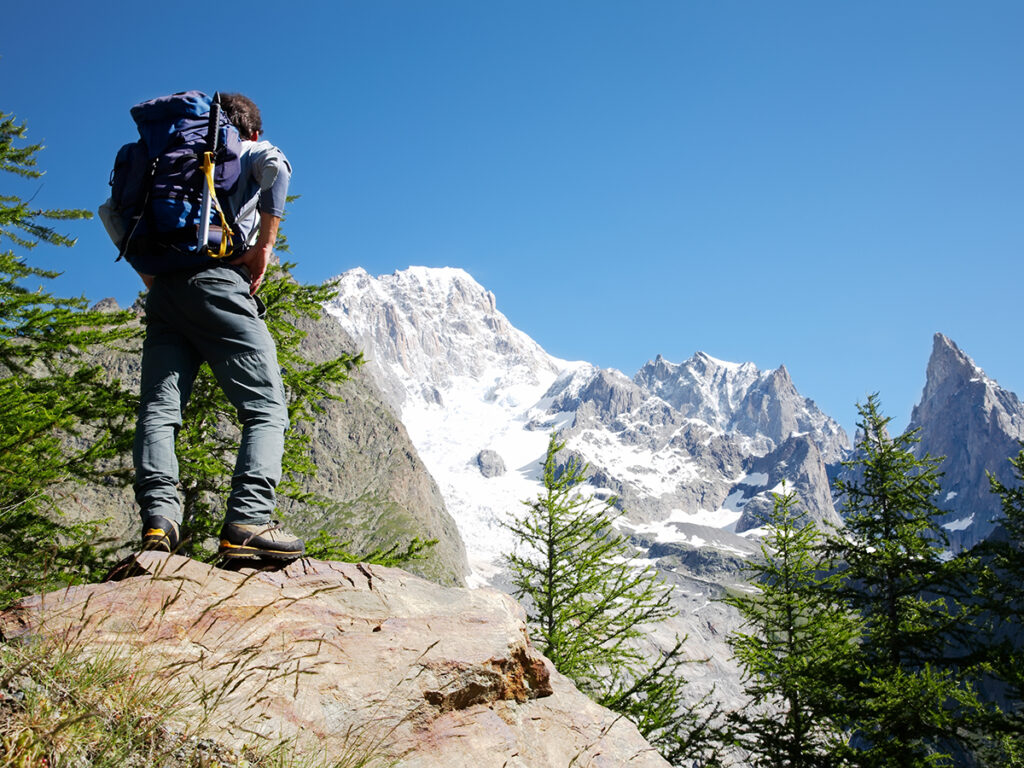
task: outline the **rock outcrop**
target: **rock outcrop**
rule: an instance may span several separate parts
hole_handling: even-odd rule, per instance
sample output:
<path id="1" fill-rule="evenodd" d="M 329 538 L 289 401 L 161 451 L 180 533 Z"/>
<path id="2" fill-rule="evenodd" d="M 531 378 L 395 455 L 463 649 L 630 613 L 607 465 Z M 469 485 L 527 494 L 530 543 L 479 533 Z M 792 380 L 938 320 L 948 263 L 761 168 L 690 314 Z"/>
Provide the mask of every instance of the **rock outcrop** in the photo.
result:
<path id="1" fill-rule="evenodd" d="M 489 449 L 484 449 L 476 455 L 475 462 L 480 471 L 481 475 L 487 478 L 499 477 L 505 474 L 507 471 L 504 461 L 498 453 Z"/>
<path id="2" fill-rule="evenodd" d="M 78 587 L 24 599 L 0 616 L 0 638 L 6 641 L 36 637 L 68 638 L 87 654 L 112 650 L 131 653 L 144 670 L 190 692 L 178 716 L 184 722 L 204 714 L 207 736 L 235 750 L 259 740 L 290 740 L 295 751 L 333 756 L 364 754 L 403 768 L 539 768 L 568 766 L 666 768 L 668 764 L 643 740 L 633 725 L 583 696 L 534 649 L 526 634 L 523 611 L 510 597 L 489 589 L 470 590 L 435 585 L 401 570 L 373 566 L 300 560 L 277 572 L 226 571 L 178 556 L 145 552 L 129 561 L 124 580 Z"/>

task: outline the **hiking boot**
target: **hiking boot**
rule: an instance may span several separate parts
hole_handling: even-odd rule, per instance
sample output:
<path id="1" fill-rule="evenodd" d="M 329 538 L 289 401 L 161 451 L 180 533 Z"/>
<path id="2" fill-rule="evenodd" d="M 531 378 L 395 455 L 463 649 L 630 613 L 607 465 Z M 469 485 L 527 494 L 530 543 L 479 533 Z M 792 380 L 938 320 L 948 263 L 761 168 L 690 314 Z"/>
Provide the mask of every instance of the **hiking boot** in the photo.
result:
<path id="1" fill-rule="evenodd" d="M 268 523 L 258 525 L 225 523 L 220 534 L 219 556 L 226 558 L 234 558 L 291 560 L 303 557 L 305 550 L 303 541 L 281 529 L 279 521 L 272 521 Z"/>
<path id="2" fill-rule="evenodd" d="M 177 523 L 162 516 L 155 515 L 146 518 L 143 525 L 142 540 L 142 549 L 149 551 L 161 551 L 171 553 L 175 552 L 179 545 L 179 527 Z"/>

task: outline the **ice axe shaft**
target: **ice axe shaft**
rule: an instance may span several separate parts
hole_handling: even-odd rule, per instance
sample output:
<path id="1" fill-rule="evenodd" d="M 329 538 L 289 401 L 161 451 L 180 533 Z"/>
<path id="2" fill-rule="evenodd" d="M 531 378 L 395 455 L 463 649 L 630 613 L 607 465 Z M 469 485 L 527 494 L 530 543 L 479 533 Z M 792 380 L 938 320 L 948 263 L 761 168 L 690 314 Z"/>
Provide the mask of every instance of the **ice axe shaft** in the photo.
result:
<path id="1" fill-rule="evenodd" d="M 204 186 L 201 204 L 199 238 L 198 245 L 201 250 L 208 250 L 210 227 L 210 215 L 213 195 L 216 191 L 212 188 L 213 170 L 218 143 L 221 106 L 219 93 L 215 93 L 210 107 L 208 129 L 206 141 L 207 150 L 203 158 L 204 178 Z"/>

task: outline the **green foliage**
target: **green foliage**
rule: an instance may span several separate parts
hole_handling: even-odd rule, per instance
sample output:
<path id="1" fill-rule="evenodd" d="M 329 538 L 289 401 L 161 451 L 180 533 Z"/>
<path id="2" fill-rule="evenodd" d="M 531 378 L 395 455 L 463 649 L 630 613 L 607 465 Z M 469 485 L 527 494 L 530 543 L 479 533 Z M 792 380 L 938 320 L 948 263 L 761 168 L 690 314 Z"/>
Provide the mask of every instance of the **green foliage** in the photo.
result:
<path id="1" fill-rule="evenodd" d="M 838 481 L 836 486 L 844 501 L 845 531 L 831 538 L 831 553 L 845 565 L 837 595 L 862 619 L 864 628 L 856 662 L 843 679 L 848 681 L 844 696 L 853 727 L 851 743 L 856 747 L 855 764 L 869 766 L 930 766 L 951 764 L 950 754 L 957 749 L 958 732 L 978 709 L 975 693 L 965 683 L 952 654 L 953 642 L 965 625 L 959 595 L 975 564 L 971 558 L 948 558 L 946 537 L 938 521 L 941 512 L 933 502 L 940 490 L 938 460 L 929 456 L 917 457 L 912 450 L 918 439 L 913 432 L 892 439 L 886 428 L 890 420 L 882 416 L 875 396 L 860 408 L 858 458 L 850 464 L 855 479 Z"/>
<path id="2" fill-rule="evenodd" d="M 89 656 L 70 647 L 62 648 L 52 642 L 36 640 L 25 645 L 0 645 L 0 669 L 6 689 L 20 688 L 19 697 L 4 698 L 0 704 L 0 766 L 80 765 L 121 767 L 141 758 L 147 765 L 166 757 L 181 743 L 168 739 L 163 727 L 182 702 L 183 687 L 161 685 L 161 681 L 143 673 L 128 659 L 111 653 Z"/>
<path id="3" fill-rule="evenodd" d="M 556 457 L 565 447 L 551 435 L 544 463 L 542 492 L 535 501 L 525 502 L 526 514 L 508 525 L 517 540 L 516 550 L 507 558 L 516 598 L 525 599 L 531 635 L 554 665 L 596 701 L 631 718 L 654 746 L 673 762 L 709 754 L 709 719 L 683 705 L 681 666 L 686 663 L 680 639 L 653 664 L 644 652 L 643 641 L 654 626 L 676 614 L 670 603 L 671 590 L 649 566 L 639 567 L 630 561 L 629 543 L 613 529 L 619 513 L 613 499 L 602 501 L 579 495 L 577 487 L 585 481 L 586 466 L 573 457 L 561 466 Z"/>
<path id="4" fill-rule="evenodd" d="M 73 238 L 57 232 L 45 222 L 91 218 L 92 214 L 88 211 L 79 209 L 32 209 L 27 202 L 14 195 L 0 195 L 0 243 L 8 239 L 16 246 L 30 250 L 40 243 L 64 246 L 72 246 L 75 242 Z M 42 177 L 43 173 L 37 169 L 37 154 L 44 148 L 40 143 L 17 147 L 16 142 L 25 141 L 27 130 L 25 123 L 18 125 L 12 114 L 0 112 L 0 171 L 31 179 Z"/>
<path id="5" fill-rule="evenodd" d="M 312 537 L 306 541 L 306 556 L 316 559 L 354 563 L 361 562 L 391 567 L 404 565 L 414 561 L 426 559 L 428 551 L 437 543 L 437 539 L 423 540 L 415 537 L 403 547 L 397 543 L 390 548 L 384 549 L 378 547 L 367 553 L 355 554 L 350 550 L 351 542 L 344 540 L 321 529 Z"/>
<path id="6" fill-rule="evenodd" d="M 97 540 L 97 525 L 69 525 L 62 522 L 51 493 L 56 485 L 69 481 L 104 481 L 104 462 L 122 453 L 129 446 L 136 398 L 106 378 L 101 368 L 86 361 L 85 352 L 96 345 L 118 346 L 137 333 L 128 312 L 111 313 L 88 311 L 85 300 L 55 297 L 41 288 L 28 289 L 26 282 L 56 278 L 56 273 L 29 266 L 13 249 L 0 252 L 0 585 L 0 604 L 24 593 L 76 582 L 105 567 L 110 549 Z M 41 243 L 69 247 L 75 240 L 57 232 L 46 222 L 87 218 L 92 215 L 82 210 L 35 210 L 15 195 L 0 195 L 0 240 L 29 251 Z M 25 125 L 17 125 L 12 116 L 0 113 L 0 169 L 27 178 L 39 178 L 35 157 L 42 145 L 14 146 L 25 138 Z"/>
<path id="7" fill-rule="evenodd" d="M 842 710 L 844 676 L 848 673 L 855 652 L 860 623 L 836 597 L 839 580 L 832 561 L 824 551 L 825 535 L 796 507 L 797 499 L 792 493 L 776 496 L 773 511 L 766 521 L 768 532 L 761 544 L 761 558 L 747 565 L 755 592 L 734 592 L 723 601 L 737 609 L 744 620 L 744 630 L 730 636 L 730 644 L 744 671 L 745 693 L 754 704 L 731 718 L 739 742 L 750 754 L 750 766 L 786 766 L 790 768 L 825 768 L 844 764 L 846 718 Z"/>
<path id="8" fill-rule="evenodd" d="M 979 600 L 982 612 L 982 645 L 986 669 L 990 676 L 1000 681 L 998 706 L 992 710 L 986 720 L 986 742 L 981 751 L 988 756 L 983 765 L 1024 766 L 1024 449 L 1010 459 L 1016 483 L 1013 487 L 1005 485 L 990 473 L 989 478 L 991 490 L 1000 497 L 1003 516 L 1000 520 L 1001 530 L 978 548 L 983 567 L 979 579 Z"/>

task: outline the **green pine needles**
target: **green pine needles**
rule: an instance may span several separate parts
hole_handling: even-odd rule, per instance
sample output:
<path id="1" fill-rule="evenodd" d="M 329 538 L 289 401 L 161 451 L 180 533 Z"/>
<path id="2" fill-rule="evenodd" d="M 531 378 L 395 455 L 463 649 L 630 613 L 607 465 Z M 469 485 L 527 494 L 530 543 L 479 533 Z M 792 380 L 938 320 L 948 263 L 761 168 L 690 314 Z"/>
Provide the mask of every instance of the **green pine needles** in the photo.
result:
<path id="1" fill-rule="evenodd" d="M 992 491 L 1000 497 L 1002 510 L 1001 530 L 980 548 L 979 559 L 983 565 L 979 579 L 979 623 L 984 633 L 983 653 L 990 684 L 992 679 L 998 680 L 1003 688 L 998 705 L 986 713 L 979 751 L 984 757 L 982 765 L 1010 768 L 1024 768 L 1024 449 L 1010 460 L 1016 482 L 1013 487 L 1005 485 L 990 473 L 989 478 Z"/>
<path id="2" fill-rule="evenodd" d="M 751 755 L 750 766 L 783 766 L 791 768 L 822 768 L 844 765 L 841 755 L 845 746 L 847 720 L 838 704 L 843 700 L 843 682 L 852 665 L 860 623 L 835 594 L 840 579 L 833 560 L 825 553 L 825 536 L 805 513 L 797 509 L 797 499 L 793 493 L 777 494 L 773 510 L 765 522 L 768 532 L 761 543 L 761 558 L 749 563 L 752 591 L 731 594 L 723 601 L 737 609 L 745 621 L 743 629 L 729 637 L 735 656 L 744 670 L 744 692 L 752 704 L 729 718 L 738 743 Z"/>
<path id="3" fill-rule="evenodd" d="M 730 717 L 738 741 L 754 766 L 846 766 L 861 768 L 919 768 L 983 763 L 971 762 L 986 707 L 978 695 L 978 683 L 986 667 L 983 650 L 985 632 L 977 621 L 976 601 L 981 575 L 976 554 L 950 555 L 935 500 L 940 492 L 939 459 L 915 454 L 915 433 L 891 437 L 875 396 L 862 405 L 855 459 L 846 465 L 847 474 L 836 482 L 846 526 L 837 530 L 820 530 L 796 510 L 796 499 L 788 493 L 777 497 L 759 559 L 748 566 L 755 592 L 728 598 L 747 624 L 730 639 L 753 704 Z"/>
<path id="4" fill-rule="evenodd" d="M 684 680 L 680 668 L 691 661 L 683 654 L 684 639 L 677 638 L 672 648 L 662 650 L 653 663 L 644 645 L 652 628 L 677 613 L 670 603 L 671 590 L 650 567 L 633 563 L 627 540 L 615 531 L 614 523 L 621 514 L 615 507 L 615 499 L 600 500 L 578 493 L 588 467 L 574 457 L 560 464 L 557 456 L 566 446 L 551 436 L 544 461 L 542 493 L 534 501 L 524 502 L 526 514 L 508 524 L 517 541 L 516 551 L 507 558 L 516 597 L 525 602 L 532 637 L 559 671 L 597 702 L 629 717 L 652 744 L 672 763 L 705 755 L 709 748 L 707 736 L 711 717 L 683 703 Z"/>
<path id="5" fill-rule="evenodd" d="M 89 359 L 88 350 L 97 346 L 118 348 L 137 333 L 129 312 L 89 312 L 84 298 L 70 299 L 53 296 L 37 284 L 58 275 L 28 265 L 12 248 L 31 250 L 42 244 L 71 247 L 75 239 L 55 231 L 49 222 L 89 218 L 91 213 L 81 210 L 37 210 L 15 195 L 1 195 L 0 200 L 0 243 L 14 247 L 0 251 L 0 605 L 25 592 L 49 589 L 89 578 L 105 569 L 112 542 L 103 542 L 98 533 L 99 523 L 70 524 L 63 521 L 52 494 L 57 485 L 71 481 L 105 482 L 104 464 L 129 448 L 136 400 L 117 383 L 108 381 L 104 371 Z M 25 140 L 26 129 L 10 115 L 0 113 L 0 170 L 26 178 L 39 178 L 35 158 L 42 145 L 15 146 Z"/>
<path id="6" fill-rule="evenodd" d="M 960 732 L 979 709 L 976 694 L 962 673 L 956 647 L 959 632 L 970 623 L 963 589 L 976 565 L 971 555 L 951 558 L 935 500 L 940 492 L 940 459 L 915 455 L 916 436 L 913 432 L 891 438 L 887 429 L 890 419 L 881 416 L 876 396 L 859 407 L 861 418 L 854 479 L 837 481 L 836 488 L 844 502 L 845 531 L 832 537 L 829 549 L 844 566 L 837 594 L 863 623 L 855 669 L 843 694 L 847 711 L 853 718 L 851 744 L 857 749 L 858 766 L 920 766 L 953 765 L 953 756 L 960 748 Z"/>

